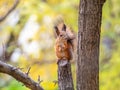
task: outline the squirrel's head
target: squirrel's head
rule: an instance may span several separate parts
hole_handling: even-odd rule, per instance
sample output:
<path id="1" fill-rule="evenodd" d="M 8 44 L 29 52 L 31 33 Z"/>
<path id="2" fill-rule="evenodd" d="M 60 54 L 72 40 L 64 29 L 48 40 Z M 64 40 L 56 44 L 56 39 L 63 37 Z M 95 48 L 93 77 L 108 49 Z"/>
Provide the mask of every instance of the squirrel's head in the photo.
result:
<path id="1" fill-rule="evenodd" d="M 58 37 L 62 39 L 68 40 L 68 36 L 66 32 L 61 32 Z"/>
<path id="2" fill-rule="evenodd" d="M 61 32 L 66 32 L 66 25 L 65 24 L 61 24 L 58 26 L 54 26 L 55 31 L 57 35 L 58 37 Z"/>
<path id="3" fill-rule="evenodd" d="M 67 40 L 68 38 L 68 36 L 66 32 L 66 25 L 63 23 L 62 22 L 59 26 L 55 26 L 54 28 L 56 32 L 57 36 L 57 37 L 62 38 Z"/>

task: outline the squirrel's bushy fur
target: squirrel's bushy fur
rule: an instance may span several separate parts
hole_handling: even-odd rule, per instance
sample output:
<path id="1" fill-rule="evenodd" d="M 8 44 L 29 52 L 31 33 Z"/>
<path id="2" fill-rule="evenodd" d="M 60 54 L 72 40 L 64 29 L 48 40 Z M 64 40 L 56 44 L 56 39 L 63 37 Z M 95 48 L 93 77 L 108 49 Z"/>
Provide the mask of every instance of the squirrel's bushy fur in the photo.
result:
<path id="1" fill-rule="evenodd" d="M 64 33 L 60 32 L 62 33 L 57 37 L 55 46 L 56 54 L 58 58 L 58 60 L 64 60 L 62 59 L 67 60 L 71 60 L 73 55 L 72 54 L 72 45 L 68 42 L 68 38 L 66 34 L 63 32 Z"/>

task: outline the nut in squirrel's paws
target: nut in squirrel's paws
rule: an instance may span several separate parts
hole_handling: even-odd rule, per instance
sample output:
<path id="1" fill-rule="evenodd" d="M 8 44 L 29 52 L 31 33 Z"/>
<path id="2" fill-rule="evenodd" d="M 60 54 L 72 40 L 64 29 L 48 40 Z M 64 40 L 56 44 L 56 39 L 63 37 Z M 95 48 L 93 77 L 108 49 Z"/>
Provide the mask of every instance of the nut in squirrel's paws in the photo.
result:
<path id="1" fill-rule="evenodd" d="M 59 66 L 63 66 L 62 67 L 67 65 L 69 61 L 65 59 L 63 60 L 58 60 L 57 63 Z"/>

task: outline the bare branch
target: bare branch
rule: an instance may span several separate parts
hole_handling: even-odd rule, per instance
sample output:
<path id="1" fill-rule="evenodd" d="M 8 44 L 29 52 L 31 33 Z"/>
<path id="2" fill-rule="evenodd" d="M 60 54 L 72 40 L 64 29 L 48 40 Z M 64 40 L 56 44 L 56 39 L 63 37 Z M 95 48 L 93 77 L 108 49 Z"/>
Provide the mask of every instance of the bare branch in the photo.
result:
<path id="1" fill-rule="evenodd" d="M 5 53 L 5 47 L 4 43 L 2 43 L 3 51 L 3 59 L 4 61 L 6 56 Z"/>
<path id="2" fill-rule="evenodd" d="M 25 68 L 15 67 L 11 70 L 16 70 L 20 69 L 21 70 Z"/>
<path id="3" fill-rule="evenodd" d="M 19 69 L 14 69 L 17 67 L 14 67 L 11 65 L 5 63 L 1 61 L 0 62 L 0 73 L 4 73 L 9 75 L 13 77 L 18 81 L 22 82 L 24 85 L 32 90 L 43 90 L 43 89 L 38 83 L 31 79 L 28 75 L 24 73 Z"/>
<path id="4" fill-rule="evenodd" d="M 26 71 L 26 75 L 29 75 L 31 67 L 29 67 L 27 73 Z"/>
<path id="5" fill-rule="evenodd" d="M 55 86 L 58 82 L 59 81 L 55 80 L 53 81 L 54 85 Z"/>
<path id="6" fill-rule="evenodd" d="M 9 9 L 5 15 L 0 17 L 0 22 L 2 22 L 5 18 L 6 20 L 6 18 L 17 6 L 19 2 L 19 0 L 15 0 L 15 2 L 11 8 Z"/>
<path id="7" fill-rule="evenodd" d="M 2 45 L 3 51 L 2 49 L 3 55 L 0 56 L 1 61 L 2 60 L 5 60 L 6 55 L 5 54 L 5 44 L 3 42 Z"/>
<path id="8" fill-rule="evenodd" d="M 38 82 L 40 85 L 40 76 L 38 76 Z"/>
<path id="9" fill-rule="evenodd" d="M 42 80 L 40 80 L 40 74 L 38 77 L 38 84 L 39 84 L 44 81 Z"/>

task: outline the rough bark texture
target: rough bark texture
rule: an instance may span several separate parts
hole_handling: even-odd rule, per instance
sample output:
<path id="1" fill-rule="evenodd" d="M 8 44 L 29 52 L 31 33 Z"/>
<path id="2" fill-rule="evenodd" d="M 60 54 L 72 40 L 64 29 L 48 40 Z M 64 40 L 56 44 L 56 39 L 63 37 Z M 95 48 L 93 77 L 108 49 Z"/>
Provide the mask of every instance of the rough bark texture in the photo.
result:
<path id="1" fill-rule="evenodd" d="M 78 42 L 78 45 L 77 50 L 78 48 L 77 55 L 78 53 L 77 58 L 77 90 L 99 90 L 99 52 L 100 34 L 101 21 L 102 11 L 102 7 L 105 0 L 82 0 L 80 1 L 79 12 L 79 19 L 78 23 L 79 23 Z"/>
<path id="2" fill-rule="evenodd" d="M 59 90 L 74 90 L 73 82 L 71 70 L 71 65 L 69 61 L 67 64 L 66 64 L 62 66 L 60 63 L 63 61 L 61 60 L 58 64 L 58 82 Z"/>
<path id="3" fill-rule="evenodd" d="M 18 81 L 19 81 L 24 84 L 24 85 L 32 90 L 43 90 L 42 87 L 39 86 L 39 83 L 38 83 L 34 81 L 25 73 L 24 73 L 19 69 L 10 65 L 0 61 L 0 73 L 3 73 L 8 74 L 13 77 Z"/>

